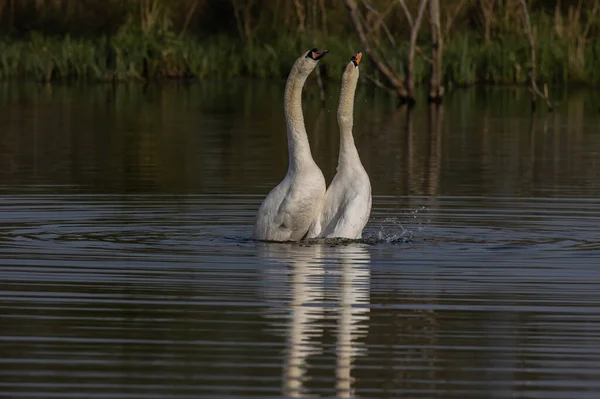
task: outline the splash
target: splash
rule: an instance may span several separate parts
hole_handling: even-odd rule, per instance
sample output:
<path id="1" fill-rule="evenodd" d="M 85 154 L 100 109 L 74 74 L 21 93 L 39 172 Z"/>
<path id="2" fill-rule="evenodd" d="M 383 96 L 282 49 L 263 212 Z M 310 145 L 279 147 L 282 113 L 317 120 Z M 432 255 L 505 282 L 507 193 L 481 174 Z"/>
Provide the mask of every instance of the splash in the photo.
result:
<path id="1" fill-rule="evenodd" d="M 372 222 L 368 224 L 362 239 L 334 238 L 321 238 L 309 239 L 301 241 L 300 245 L 324 244 L 331 246 L 335 246 L 357 244 L 366 244 L 371 245 L 384 244 L 407 244 L 412 243 L 419 233 L 423 231 L 431 221 L 422 214 L 429 209 L 424 206 L 413 210 L 405 211 L 401 217 L 387 217 L 379 220 L 372 218 Z"/>
<path id="2" fill-rule="evenodd" d="M 412 243 L 416 236 L 426 228 L 431 221 L 422 214 L 429 210 L 424 206 L 416 209 L 405 211 L 401 217 L 387 217 L 379 221 L 374 218 L 373 226 L 376 232 L 365 234 L 364 240 L 371 243 Z"/>
<path id="3" fill-rule="evenodd" d="M 422 214 L 429 209 L 423 206 L 413 210 L 407 210 L 399 217 L 386 217 L 382 219 L 372 218 L 363 234 L 363 238 L 359 239 L 337 238 L 321 238 L 305 239 L 298 242 L 289 241 L 285 242 L 271 242 L 269 243 L 290 244 L 305 246 L 309 246 L 317 244 L 322 245 L 327 245 L 332 247 L 356 244 L 365 244 L 369 245 L 386 244 L 409 244 L 413 242 L 431 221 Z M 231 240 L 236 241 L 239 245 L 242 243 L 250 244 L 260 242 L 266 243 L 269 241 L 256 241 L 247 237 L 224 237 L 225 240 Z"/>

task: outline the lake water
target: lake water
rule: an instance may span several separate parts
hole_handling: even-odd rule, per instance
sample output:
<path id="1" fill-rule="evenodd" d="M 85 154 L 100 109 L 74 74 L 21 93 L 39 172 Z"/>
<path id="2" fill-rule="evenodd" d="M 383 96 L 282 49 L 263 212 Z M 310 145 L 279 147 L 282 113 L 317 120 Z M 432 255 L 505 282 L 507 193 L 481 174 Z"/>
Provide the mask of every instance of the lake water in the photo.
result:
<path id="1" fill-rule="evenodd" d="M 362 85 L 356 93 L 355 141 L 373 187 L 373 208 L 363 242 L 284 244 L 254 242 L 250 239 L 255 213 L 264 197 L 285 175 L 288 157 L 281 100 L 284 82 L 242 82 L 74 87 L 19 84 L 0 84 L 0 398 L 167 398 L 250 397 L 273 398 L 301 396 L 383 398 L 598 398 L 600 383 L 600 92 L 589 90 L 554 90 L 557 112 L 530 114 L 528 91 L 512 88 L 451 90 L 442 109 L 435 111 L 421 101 L 413 112 L 395 108 L 393 99 Z M 335 171 L 338 147 L 336 109 L 339 90 L 332 82 L 322 107 L 312 80 L 304 93 L 305 116 L 313 153 L 329 183 Z"/>

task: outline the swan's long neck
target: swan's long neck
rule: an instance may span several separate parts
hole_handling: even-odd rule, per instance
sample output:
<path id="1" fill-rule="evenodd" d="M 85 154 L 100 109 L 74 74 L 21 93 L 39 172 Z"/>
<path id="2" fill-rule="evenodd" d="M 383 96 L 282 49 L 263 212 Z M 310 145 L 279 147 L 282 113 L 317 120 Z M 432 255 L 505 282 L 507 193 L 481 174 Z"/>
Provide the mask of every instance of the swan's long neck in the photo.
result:
<path id="1" fill-rule="evenodd" d="M 353 126 L 353 115 L 354 101 L 358 78 L 358 70 L 354 71 L 350 71 L 345 73 L 342 79 L 342 84 L 337 114 L 338 124 L 340 131 L 340 142 L 338 167 L 344 167 L 360 164 L 360 160 L 358 152 L 355 146 L 352 132 Z M 350 73 L 350 76 L 345 76 Z"/>
<path id="2" fill-rule="evenodd" d="M 312 160 L 311 152 L 304 121 L 301 101 L 303 87 L 309 74 L 302 73 L 295 64 L 287 80 L 284 98 L 284 109 L 286 121 L 288 143 L 289 163 L 288 170 L 296 170 L 301 169 L 303 165 Z"/>

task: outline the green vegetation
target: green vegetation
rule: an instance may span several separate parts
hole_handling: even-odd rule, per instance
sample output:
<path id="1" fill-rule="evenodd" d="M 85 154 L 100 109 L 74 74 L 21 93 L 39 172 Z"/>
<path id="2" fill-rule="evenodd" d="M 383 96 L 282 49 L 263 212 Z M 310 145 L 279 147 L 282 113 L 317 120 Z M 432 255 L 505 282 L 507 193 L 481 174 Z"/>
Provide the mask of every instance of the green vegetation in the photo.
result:
<path id="1" fill-rule="evenodd" d="M 278 78 L 287 76 L 290 67 L 301 51 L 313 45 L 304 44 L 296 37 L 277 37 L 272 43 L 247 42 L 243 43 L 228 36 L 221 35 L 200 40 L 188 37 L 181 38 L 168 34 L 157 36 L 146 35 L 141 32 L 124 32 L 114 36 L 97 39 L 43 36 L 39 34 L 32 34 L 27 38 L 15 41 L 0 40 L 0 79 L 13 78 L 30 78 L 40 81 L 62 80 L 111 81 L 174 78 L 233 78 L 237 77 Z M 320 40 L 321 47 L 330 49 L 333 55 L 327 59 L 336 61 L 327 66 L 329 73 L 335 76 L 341 75 L 342 69 L 355 47 L 352 42 L 340 43 L 330 39 Z"/>
<path id="2" fill-rule="evenodd" d="M 174 78 L 223 79 L 241 77 L 264 78 L 285 78 L 290 66 L 300 52 L 312 47 L 328 48 L 331 52 L 321 64 L 327 79 L 338 79 L 350 55 L 361 48 L 342 0 L 40 0 L 34 2 L 0 0 L 0 29 L 4 34 L 0 41 L 0 79 L 32 79 L 38 81 L 118 81 Z M 517 0 L 444 0 L 442 7 L 442 19 L 444 35 L 443 76 L 446 85 L 468 85 L 477 83 L 522 84 L 527 83 L 530 64 L 529 42 L 524 34 Z M 537 78 L 546 83 L 600 83 L 600 8 L 595 0 L 561 3 L 557 0 L 528 1 L 537 44 Z M 410 27 L 397 0 L 369 0 L 362 3 L 365 20 L 378 45 L 376 50 L 401 71 L 406 60 Z M 415 81 L 420 84 L 428 79 L 429 62 L 418 56 L 415 62 Z M 430 54 L 428 24 L 425 17 L 418 42 L 422 54 Z M 414 13 L 419 1 L 406 0 L 407 7 Z M 364 74 L 376 80 L 377 72 L 367 67 Z"/>

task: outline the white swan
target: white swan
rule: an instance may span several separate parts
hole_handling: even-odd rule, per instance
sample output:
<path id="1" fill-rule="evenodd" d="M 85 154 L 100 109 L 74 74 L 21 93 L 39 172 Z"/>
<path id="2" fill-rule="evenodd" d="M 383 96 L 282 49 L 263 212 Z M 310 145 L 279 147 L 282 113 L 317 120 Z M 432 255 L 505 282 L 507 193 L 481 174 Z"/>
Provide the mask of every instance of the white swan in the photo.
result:
<path id="1" fill-rule="evenodd" d="M 307 52 L 296 60 L 288 77 L 285 88 L 284 107 L 288 141 L 289 162 L 287 174 L 283 180 L 269 193 L 258 210 L 252 238 L 256 240 L 277 241 L 299 241 L 304 237 L 321 206 L 326 186 L 323 174 L 313 159 L 311 154 L 302 111 L 302 90 L 307 77 L 317 67 L 317 62 L 327 54 L 328 50 L 319 51 L 315 48 Z"/>
<path id="2" fill-rule="evenodd" d="M 354 97 L 359 75 L 359 64 L 363 54 L 357 53 L 348 64 L 343 74 L 337 118 L 340 131 L 340 145 L 337 172 L 326 192 L 322 209 L 308 231 L 306 238 L 326 237 L 325 238 L 337 237 L 353 239 L 362 239 L 362 232 L 368 220 L 371 211 L 372 201 L 370 180 L 361 162 L 352 134 Z"/>
<path id="3" fill-rule="evenodd" d="M 267 196 L 258 210 L 253 234 L 253 238 L 258 240 L 279 241 L 299 241 L 305 236 L 311 223 L 315 218 L 322 203 L 326 188 L 324 176 L 312 157 L 309 143 L 305 127 L 301 103 L 303 86 L 308 76 L 315 68 L 319 60 L 327 54 L 328 50 L 319 51 L 315 48 L 309 51 L 297 59 L 292 68 L 287 80 L 285 91 L 284 104 L 288 142 L 289 162 L 286 176 Z"/>

